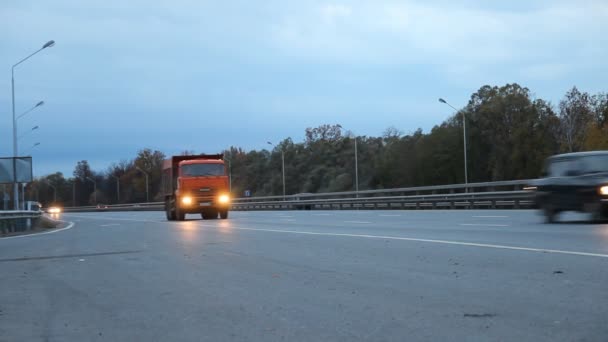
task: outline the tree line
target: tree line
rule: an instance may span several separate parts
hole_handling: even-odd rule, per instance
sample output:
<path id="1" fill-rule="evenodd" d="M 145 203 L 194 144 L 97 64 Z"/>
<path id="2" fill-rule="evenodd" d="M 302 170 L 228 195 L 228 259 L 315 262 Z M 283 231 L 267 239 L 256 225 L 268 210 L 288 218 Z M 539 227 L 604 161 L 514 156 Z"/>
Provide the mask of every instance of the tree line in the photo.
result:
<path id="1" fill-rule="evenodd" d="M 471 95 L 467 105 L 426 134 L 420 129 L 405 135 L 399 128 L 390 127 L 380 137 L 358 136 L 336 124 L 328 124 L 306 129 L 303 142 L 295 142 L 289 137 L 270 149 L 246 151 L 239 147 L 231 147 L 223 152 L 230 170 L 233 197 L 242 197 L 247 189 L 253 196 L 282 195 L 282 155 L 285 162 L 285 182 L 287 194 L 345 191 L 355 190 L 355 139 L 357 144 L 359 190 L 464 183 L 464 168 L 463 119 L 466 126 L 468 182 L 479 182 L 535 178 L 540 174 L 545 158 L 553 154 L 578 151 L 608 149 L 608 93 L 591 94 L 579 91 L 575 86 L 569 90 L 556 106 L 542 99 L 535 98 L 529 89 L 515 83 L 502 86 L 484 86 Z M 150 201 L 161 201 L 160 187 L 162 162 L 166 157 L 160 150 L 143 149 L 131 160 L 118 162 L 99 172 L 93 171 L 86 160 L 78 161 L 71 178 L 57 173 L 38 178 L 27 187 L 27 197 L 37 199 L 45 205 L 54 202 L 76 206 L 100 203 L 132 203 L 146 201 L 146 173 Z M 192 150 L 182 154 L 194 154 Z"/>

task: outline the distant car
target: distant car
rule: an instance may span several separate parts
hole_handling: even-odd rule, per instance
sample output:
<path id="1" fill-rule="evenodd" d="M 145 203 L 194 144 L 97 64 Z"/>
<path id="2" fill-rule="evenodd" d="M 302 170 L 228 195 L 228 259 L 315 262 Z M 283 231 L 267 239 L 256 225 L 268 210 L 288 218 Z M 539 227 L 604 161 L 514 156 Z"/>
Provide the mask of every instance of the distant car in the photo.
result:
<path id="1" fill-rule="evenodd" d="M 591 213 L 594 220 L 608 219 L 608 151 L 594 151 L 563 154 L 552 156 L 546 160 L 542 178 L 537 180 L 532 184 L 535 191 L 535 203 L 542 211 L 548 223 L 555 222 L 559 213 L 565 211 L 577 211 Z"/>
<path id="2" fill-rule="evenodd" d="M 107 210 L 108 208 L 108 206 L 104 204 L 98 204 L 96 207 L 97 210 Z"/>
<path id="3" fill-rule="evenodd" d="M 39 202 L 35 201 L 26 201 L 24 204 L 24 209 L 28 211 L 40 211 L 42 210 L 42 206 Z"/>
<path id="4" fill-rule="evenodd" d="M 58 214 L 62 212 L 62 211 L 61 207 L 55 206 L 51 206 L 47 208 L 46 211 L 49 214 Z"/>

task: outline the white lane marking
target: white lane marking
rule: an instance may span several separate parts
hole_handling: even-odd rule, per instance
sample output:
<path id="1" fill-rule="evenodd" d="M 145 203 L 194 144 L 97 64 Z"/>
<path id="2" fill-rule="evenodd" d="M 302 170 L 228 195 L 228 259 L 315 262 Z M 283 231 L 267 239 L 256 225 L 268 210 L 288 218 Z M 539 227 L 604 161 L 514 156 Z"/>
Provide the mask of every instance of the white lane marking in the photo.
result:
<path id="1" fill-rule="evenodd" d="M 380 214 L 377 216 L 384 217 L 400 217 L 403 215 L 393 214 Z"/>
<path id="2" fill-rule="evenodd" d="M 458 224 L 461 226 L 477 226 L 494 227 L 508 227 L 511 225 L 501 224 L 478 224 L 464 223 L 462 224 Z"/>
<path id="3" fill-rule="evenodd" d="M 140 222 L 161 223 L 168 222 L 170 221 L 165 221 L 149 220 L 141 219 L 121 218 L 112 217 L 98 216 L 83 216 L 69 215 L 72 217 L 77 217 L 89 219 L 102 220 L 106 220 L 127 221 Z"/>
<path id="4" fill-rule="evenodd" d="M 432 243 L 465 246 L 487 248 L 545 253 L 585 256 L 608 258 L 608 254 L 593 253 L 573 251 L 537 248 L 523 247 L 503 245 L 489 244 L 473 243 L 458 241 L 427 239 L 402 237 L 356 234 L 332 233 L 298 231 L 252 228 L 248 228 L 232 226 L 231 229 L 279 233 L 292 234 L 311 235 L 326 236 L 347 237 L 396 240 L 403 241 L 423 242 Z M 171 223 L 167 221 L 159 221 L 122 219 L 128 221 L 147 222 L 158 223 Z M 37 234 L 3 238 L 2 239 L 25 237 L 51 233 L 57 231 Z M 81 216 L 87 218 L 110 219 L 112 218 L 101 217 Z M 204 228 L 221 228 L 218 226 L 213 227 L 206 225 L 198 225 Z M 61 229 L 62 230 L 71 228 L 71 226 Z"/>
<path id="5" fill-rule="evenodd" d="M 280 221 L 293 222 L 297 220 L 293 219 L 282 219 L 284 218 L 280 219 Z"/>
<path id="6" fill-rule="evenodd" d="M 326 236 L 347 237 L 378 239 L 422 242 L 442 244 L 465 246 L 488 248 L 510 250 L 560 254 L 583 256 L 590 256 L 595 257 L 608 258 L 608 254 L 593 253 L 573 251 L 537 248 L 523 247 L 491 244 L 475 243 L 456 241 L 400 237 L 394 236 L 387 236 L 360 234 L 332 233 L 284 230 L 266 229 L 237 227 L 232 227 L 232 229 L 254 231 L 279 233 Z"/>
<path id="7" fill-rule="evenodd" d="M 510 216 L 497 216 L 489 215 L 485 215 L 483 216 L 471 216 L 474 218 L 507 218 Z"/>
<path id="8" fill-rule="evenodd" d="M 5 237 L 0 238 L 0 240 L 12 239 L 21 238 L 33 237 L 36 236 L 50 234 L 70 229 L 74 226 L 74 222 L 69 222 L 69 225 L 66 227 L 52 230 L 44 232 L 21 235 Z"/>
<path id="9" fill-rule="evenodd" d="M 105 227 L 116 226 L 120 226 L 120 224 L 116 223 L 111 223 L 109 224 L 103 224 L 99 226 L 101 227 Z"/>
<path id="10" fill-rule="evenodd" d="M 342 221 L 345 223 L 361 224 L 370 224 L 373 222 L 363 221 Z"/>

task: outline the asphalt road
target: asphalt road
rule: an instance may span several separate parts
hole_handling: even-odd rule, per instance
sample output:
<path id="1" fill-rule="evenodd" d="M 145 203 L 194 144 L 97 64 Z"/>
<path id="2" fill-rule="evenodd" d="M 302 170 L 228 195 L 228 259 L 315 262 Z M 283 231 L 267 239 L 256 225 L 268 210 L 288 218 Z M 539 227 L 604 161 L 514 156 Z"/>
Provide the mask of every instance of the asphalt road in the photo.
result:
<path id="1" fill-rule="evenodd" d="M 49 234 L 0 239 L 0 341 L 603 341 L 608 341 L 608 224 L 579 223 L 580 216 L 569 215 L 562 224 L 546 225 L 534 211 L 456 211 L 360 211 L 232 212 L 229 220 L 203 221 L 197 218 L 183 222 L 166 222 L 161 212 L 118 212 L 66 214 L 61 218 L 74 223 L 72 228 Z"/>

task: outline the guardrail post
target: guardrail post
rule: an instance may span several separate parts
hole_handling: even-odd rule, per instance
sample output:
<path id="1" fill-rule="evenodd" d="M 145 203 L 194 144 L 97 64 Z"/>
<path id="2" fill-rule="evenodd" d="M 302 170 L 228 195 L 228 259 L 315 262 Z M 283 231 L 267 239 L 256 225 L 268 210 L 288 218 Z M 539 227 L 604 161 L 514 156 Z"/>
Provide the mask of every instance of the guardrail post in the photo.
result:
<path id="1" fill-rule="evenodd" d="M 514 207 L 515 209 L 519 209 L 520 207 L 520 202 L 517 198 L 514 202 Z"/>

